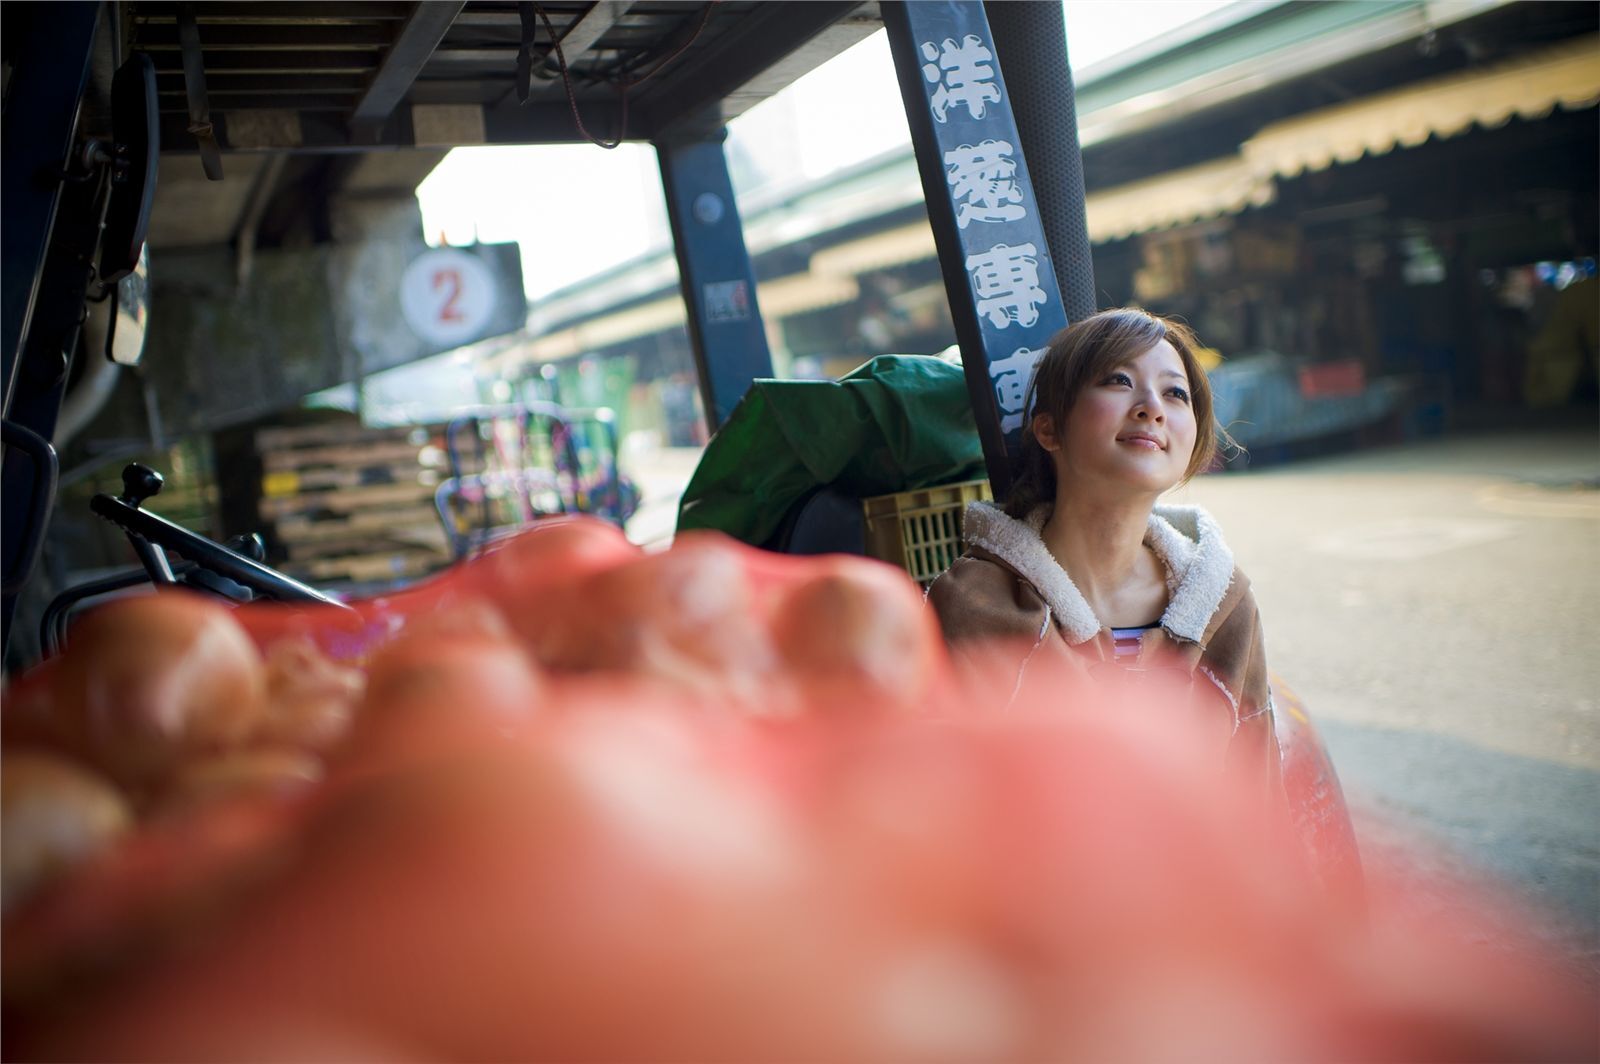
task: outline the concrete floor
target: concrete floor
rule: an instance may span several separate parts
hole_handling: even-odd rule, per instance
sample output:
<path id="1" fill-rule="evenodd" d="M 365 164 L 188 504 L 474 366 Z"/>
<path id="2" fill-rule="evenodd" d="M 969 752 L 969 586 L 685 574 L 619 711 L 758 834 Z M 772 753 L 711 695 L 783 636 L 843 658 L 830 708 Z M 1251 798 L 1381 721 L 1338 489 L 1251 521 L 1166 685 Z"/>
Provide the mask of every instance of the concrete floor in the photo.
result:
<path id="1" fill-rule="evenodd" d="M 1218 519 L 1257 592 L 1273 667 L 1309 699 L 1320 717 L 1347 723 L 1445 734 L 1497 751 L 1600 770 L 1600 518 L 1600 429 L 1592 431 L 1467 437 L 1382 449 L 1247 474 L 1201 477 L 1172 497 L 1205 505 Z"/>
<path id="2" fill-rule="evenodd" d="M 1199 478 L 1172 498 L 1202 504 L 1217 517 L 1257 593 L 1271 668 L 1302 695 L 1330 747 L 1365 846 L 1456 872 L 1489 871 L 1533 905 L 1554 945 L 1600 974 L 1600 424 L 1570 425 L 1533 428 L 1378 448 L 1268 468 Z M 670 538 L 676 500 L 693 469 L 696 451 L 661 453 L 636 468 L 646 502 L 629 530 L 637 541 L 660 545 Z"/>
<path id="3" fill-rule="evenodd" d="M 1379 449 L 1236 475 L 1201 478 L 1176 495 L 1211 509 L 1252 581 L 1261 607 L 1271 667 L 1303 696 L 1322 730 L 1368 849 L 1429 847 L 1433 863 L 1489 871 L 1542 912 L 1547 932 L 1566 953 L 1600 973 L 1600 426 L 1459 437 Z"/>

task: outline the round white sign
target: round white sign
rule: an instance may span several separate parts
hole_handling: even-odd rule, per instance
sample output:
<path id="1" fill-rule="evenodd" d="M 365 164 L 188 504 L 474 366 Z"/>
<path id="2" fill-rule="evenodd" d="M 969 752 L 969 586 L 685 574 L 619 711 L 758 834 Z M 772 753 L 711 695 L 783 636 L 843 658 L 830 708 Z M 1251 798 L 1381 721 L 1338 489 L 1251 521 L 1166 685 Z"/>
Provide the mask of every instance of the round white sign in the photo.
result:
<path id="1" fill-rule="evenodd" d="M 495 309 L 496 283 L 491 270 L 476 256 L 456 248 L 435 248 L 422 253 L 406 268 L 401 281 L 401 308 L 406 321 L 418 336 L 442 347 L 460 345 L 478 337 L 488 325 Z"/>

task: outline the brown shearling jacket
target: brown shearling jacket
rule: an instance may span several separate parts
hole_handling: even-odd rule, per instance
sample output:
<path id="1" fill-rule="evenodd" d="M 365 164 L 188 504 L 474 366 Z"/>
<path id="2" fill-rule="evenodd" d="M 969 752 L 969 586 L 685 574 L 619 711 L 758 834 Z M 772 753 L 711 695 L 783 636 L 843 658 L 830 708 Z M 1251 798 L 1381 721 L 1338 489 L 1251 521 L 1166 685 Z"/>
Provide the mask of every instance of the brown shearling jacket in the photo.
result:
<path id="1" fill-rule="evenodd" d="M 1205 694 L 1231 730 L 1224 758 L 1230 771 L 1264 775 L 1272 790 L 1281 794 L 1271 695 L 1258 611 L 1245 576 L 1237 567 L 1214 521 L 1199 507 L 1157 506 L 1145 538 L 1168 571 L 1169 602 L 1158 627 L 1144 633 L 1138 657 L 1128 668 L 1176 667 L 1188 672 L 1192 687 Z M 1008 641 L 1021 652 L 1017 677 L 1038 655 L 1095 669 L 1113 661 L 1112 637 L 1039 536 L 1051 508 L 1042 505 L 1024 521 L 1011 518 L 991 503 L 973 503 L 966 512 L 963 531 L 968 551 L 931 585 L 927 597 L 956 658 L 980 644 Z"/>

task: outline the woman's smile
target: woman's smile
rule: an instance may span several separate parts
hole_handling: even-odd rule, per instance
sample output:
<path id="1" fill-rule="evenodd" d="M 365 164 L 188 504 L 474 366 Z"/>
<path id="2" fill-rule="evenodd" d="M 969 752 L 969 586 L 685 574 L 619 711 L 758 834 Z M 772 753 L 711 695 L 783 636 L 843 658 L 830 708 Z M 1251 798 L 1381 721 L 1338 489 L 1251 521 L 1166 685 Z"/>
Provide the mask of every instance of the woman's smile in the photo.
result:
<path id="1" fill-rule="evenodd" d="M 1122 435 L 1117 438 L 1118 442 L 1132 446 L 1138 449 L 1156 451 L 1166 451 L 1166 445 L 1158 438 L 1145 432 L 1137 431 Z"/>

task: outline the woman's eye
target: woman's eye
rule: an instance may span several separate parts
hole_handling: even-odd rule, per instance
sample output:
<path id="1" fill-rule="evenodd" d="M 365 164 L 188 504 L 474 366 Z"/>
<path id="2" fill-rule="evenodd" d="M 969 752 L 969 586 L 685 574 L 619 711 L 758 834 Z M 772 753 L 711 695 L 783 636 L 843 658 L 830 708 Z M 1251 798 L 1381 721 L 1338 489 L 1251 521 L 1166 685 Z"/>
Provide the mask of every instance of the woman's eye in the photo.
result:
<path id="1" fill-rule="evenodd" d="M 1180 387 L 1172 387 L 1167 393 L 1182 402 L 1187 404 L 1190 400 L 1189 393 L 1184 389 Z"/>
<path id="2" fill-rule="evenodd" d="M 1119 385 L 1132 386 L 1132 379 L 1125 373 L 1117 372 L 1108 376 L 1102 383 L 1108 385 Z"/>

